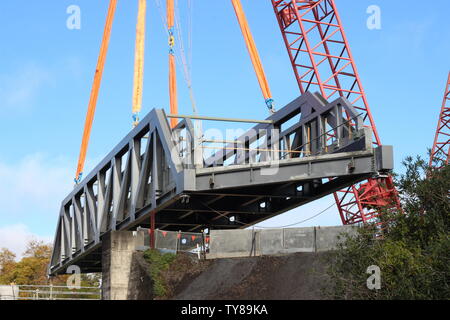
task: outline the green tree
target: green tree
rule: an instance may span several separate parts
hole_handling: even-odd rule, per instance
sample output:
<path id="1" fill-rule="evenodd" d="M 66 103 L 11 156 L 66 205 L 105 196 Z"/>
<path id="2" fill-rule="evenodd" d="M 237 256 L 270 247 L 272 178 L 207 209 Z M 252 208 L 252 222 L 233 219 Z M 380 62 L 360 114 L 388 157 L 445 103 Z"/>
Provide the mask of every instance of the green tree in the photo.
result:
<path id="1" fill-rule="evenodd" d="M 329 255 L 329 273 L 331 280 L 331 285 L 327 293 L 330 298 L 343 299 L 450 299 L 450 200 L 449 196 L 450 184 L 450 166 L 445 166 L 438 170 L 431 168 L 420 158 L 407 158 L 404 162 L 406 173 L 396 178 L 403 209 L 403 212 L 386 212 L 387 221 L 382 238 L 377 238 L 373 235 L 379 231 L 374 227 L 360 228 L 358 235 L 352 238 L 348 238 L 337 250 Z M 366 283 L 369 276 L 366 272 L 367 268 L 373 264 L 381 268 L 381 290 L 368 290 Z"/>
<path id="2" fill-rule="evenodd" d="M 14 283 L 23 285 L 30 284 L 47 284 L 47 268 L 51 253 L 51 246 L 41 241 L 35 240 L 31 240 L 28 244 L 22 259 L 17 264 L 14 271 Z"/>
<path id="3" fill-rule="evenodd" d="M 0 250 L 0 284 L 9 284 L 14 283 L 20 285 L 47 285 L 51 283 L 55 285 L 65 285 L 69 275 L 63 275 L 49 279 L 47 273 L 47 269 L 51 258 L 52 246 L 41 241 L 35 240 L 30 240 L 27 245 L 24 253 L 22 259 L 18 262 L 15 261 L 16 255 L 6 248 Z M 98 287 L 101 277 L 97 274 L 92 274 L 84 275 L 81 276 L 81 286 Z"/>
<path id="4" fill-rule="evenodd" d="M 0 284 L 10 284 L 12 281 L 12 273 L 15 268 L 16 264 L 16 255 L 12 252 L 6 248 L 2 248 L 0 251 Z"/>

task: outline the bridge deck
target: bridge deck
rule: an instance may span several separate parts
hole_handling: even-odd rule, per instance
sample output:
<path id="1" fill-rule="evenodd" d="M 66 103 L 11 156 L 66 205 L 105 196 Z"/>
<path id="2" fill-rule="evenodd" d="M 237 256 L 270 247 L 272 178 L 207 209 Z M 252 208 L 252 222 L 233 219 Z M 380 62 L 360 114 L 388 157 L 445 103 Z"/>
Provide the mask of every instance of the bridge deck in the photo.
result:
<path id="1" fill-rule="evenodd" d="M 164 110 L 153 110 L 73 191 L 62 203 L 49 273 L 53 275 L 64 272 L 69 265 L 76 264 L 85 272 L 101 271 L 101 240 L 106 233 L 113 230 L 134 230 L 138 227 L 150 227 L 150 214 L 155 214 L 156 228 L 167 230 L 200 231 L 205 228 L 216 229 L 245 228 L 332 193 L 369 177 L 392 169 L 392 151 L 390 147 L 373 148 L 370 129 L 362 127 L 363 121 L 348 101 L 341 98 L 329 104 L 318 95 L 307 93 L 239 137 L 220 147 L 207 148 L 209 141 L 205 139 L 189 118 L 183 119 L 175 129 L 171 131 Z"/>

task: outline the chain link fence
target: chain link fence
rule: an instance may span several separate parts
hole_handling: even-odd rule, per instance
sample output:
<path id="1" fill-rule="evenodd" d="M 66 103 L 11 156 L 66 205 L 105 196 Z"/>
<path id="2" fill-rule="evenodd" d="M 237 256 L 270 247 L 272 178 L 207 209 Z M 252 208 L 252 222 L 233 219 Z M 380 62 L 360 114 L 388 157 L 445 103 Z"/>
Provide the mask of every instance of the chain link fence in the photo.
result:
<path id="1" fill-rule="evenodd" d="M 155 248 L 165 252 L 177 253 L 178 252 L 184 252 L 196 254 L 200 257 L 204 257 L 207 252 L 209 252 L 209 248 L 210 236 L 203 233 L 199 233 L 175 231 L 167 231 L 156 229 L 155 232 Z M 151 229 L 142 228 L 138 228 L 138 231 L 144 232 L 144 246 L 138 249 L 144 250 L 151 248 Z"/>

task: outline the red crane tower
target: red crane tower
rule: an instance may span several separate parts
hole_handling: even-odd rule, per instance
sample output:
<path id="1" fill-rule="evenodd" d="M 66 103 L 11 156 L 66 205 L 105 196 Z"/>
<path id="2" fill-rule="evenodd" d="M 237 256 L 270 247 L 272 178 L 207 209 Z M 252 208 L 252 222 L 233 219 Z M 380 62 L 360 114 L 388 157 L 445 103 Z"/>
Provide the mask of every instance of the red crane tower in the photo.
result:
<path id="1" fill-rule="evenodd" d="M 308 91 L 318 91 L 327 99 L 337 96 L 345 97 L 363 114 L 366 125 L 372 128 L 374 136 L 374 145 L 382 145 L 368 103 L 334 0 L 271 0 L 289 55 L 300 90 L 302 94 Z M 376 220 L 385 210 L 400 209 L 400 202 L 391 176 L 378 176 L 370 179 L 366 182 L 341 190 L 334 194 L 337 205 L 343 224 L 367 223 Z"/>
<path id="2" fill-rule="evenodd" d="M 445 164 L 448 165 L 450 158 L 450 107 L 449 103 L 450 99 L 450 71 L 448 77 L 446 86 L 440 115 L 437 129 L 433 146 L 431 153 L 430 160 L 430 168 L 437 165 L 438 167 Z"/>

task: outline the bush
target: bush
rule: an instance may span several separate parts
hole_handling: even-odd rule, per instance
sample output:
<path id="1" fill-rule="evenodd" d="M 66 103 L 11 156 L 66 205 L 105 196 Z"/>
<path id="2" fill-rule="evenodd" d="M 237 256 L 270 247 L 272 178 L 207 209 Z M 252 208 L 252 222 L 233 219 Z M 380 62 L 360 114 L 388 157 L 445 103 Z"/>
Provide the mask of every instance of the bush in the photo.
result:
<path id="1" fill-rule="evenodd" d="M 153 281 L 153 288 L 155 296 L 160 297 L 164 297 L 167 293 L 167 287 L 164 279 L 161 274 L 164 271 L 168 270 L 172 262 L 175 260 L 176 256 L 175 254 L 167 253 L 162 254 L 159 250 L 151 249 L 144 252 L 144 257 L 146 261 L 150 264 L 149 272 Z"/>
<path id="2" fill-rule="evenodd" d="M 353 238 L 347 238 L 337 250 L 329 256 L 329 265 L 328 274 L 331 279 L 331 285 L 327 292 L 329 298 L 346 299 L 450 299 L 450 202 L 449 198 L 450 182 L 450 166 L 445 166 L 439 170 L 433 170 L 420 158 L 415 159 L 409 158 L 404 163 L 406 170 L 405 174 L 397 178 L 397 186 L 400 196 L 404 212 L 395 212 L 385 213 L 388 223 L 382 239 L 375 239 L 374 235 L 375 229 L 371 227 L 361 228 L 357 236 Z M 381 290 L 368 290 L 366 283 L 369 276 L 366 272 L 367 268 L 373 264 L 381 268 Z"/>

